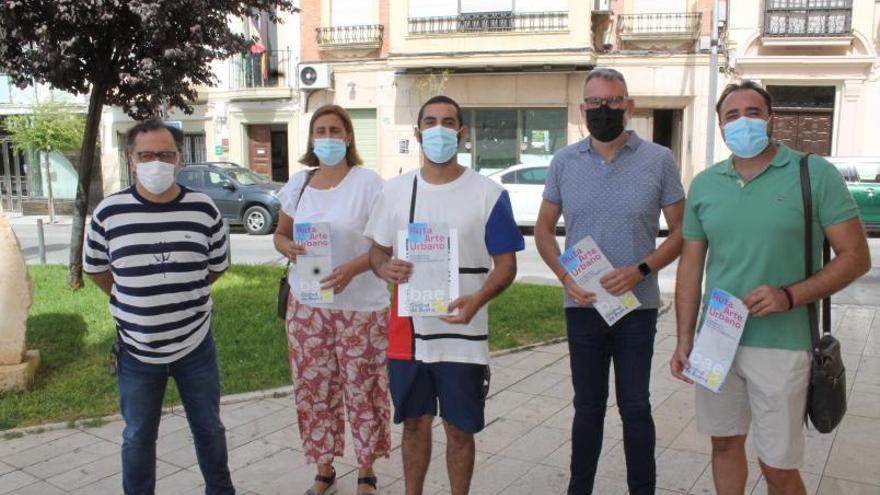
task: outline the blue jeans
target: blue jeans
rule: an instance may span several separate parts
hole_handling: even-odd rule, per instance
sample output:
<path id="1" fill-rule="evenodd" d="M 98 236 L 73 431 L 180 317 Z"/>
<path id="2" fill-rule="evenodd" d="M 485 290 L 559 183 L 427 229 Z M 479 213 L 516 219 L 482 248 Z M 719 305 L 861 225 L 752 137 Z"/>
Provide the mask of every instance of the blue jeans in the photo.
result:
<path id="1" fill-rule="evenodd" d="M 205 494 L 235 494 L 228 468 L 225 429 L 219 417 L 220 383 L 215 345 L 211 332 L 194 351 L 174 363 L 161 365 L 143 363 L 121 349 L 118 360 L 118 382 L 121 412 L 125 422 L 122 450 L 123 486 L 125 495 L 154 494 L 156 481 L 156 443 L 163 399 L 168 377 L 173 377 L 177 385 L 194 440 L 198 462 L 206 484 Z"/>
<path id="2" fill-rule="evenodd" d="M 634 495 L 653 494 L 656 486 L 655 443 L 656 439 L 649 398 L 649 384 L 657 317 L 657 309 L 633 311 L 610 328 L 595 309 L 589 308 L 566 308 L 566 321 L 574 395 L 575 411 L 572 430 L 571 480 L 568 489 L 568 495 L 591 494 L 602 445 L 604 420 L 607 405 L 609 374 L 609 366 L 613 359 L 617 404 L 623 427 L 623 442 L 626 461 L 628 492 Z"/>

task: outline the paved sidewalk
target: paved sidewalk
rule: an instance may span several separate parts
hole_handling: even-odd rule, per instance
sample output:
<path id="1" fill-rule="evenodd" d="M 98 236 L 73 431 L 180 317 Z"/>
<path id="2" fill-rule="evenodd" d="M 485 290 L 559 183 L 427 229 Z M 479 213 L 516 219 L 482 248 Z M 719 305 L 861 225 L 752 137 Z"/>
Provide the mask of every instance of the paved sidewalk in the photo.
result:
<path id="1" fill-rule="evenodd" d="M 572 392 L 565 342 L 493 358 L 492 393 L 487 406 L 487 429 L 477 436 L 477 459 L 472 494 L 563 493 L 567 482 Z M 849 413 L 840 428 L 830 435 L 808 432 L 806 461 L 802 470 L 809 494 L 880 494 L 880 307 L 838 306 L 835 327 L 846 354 L 850 392 Z M 0 494 L 116 494 L 121 492 L 119 449 L 122 421 L 113 420 L 96 427 L 62 428 L 0 441 Z M 303 458 L 291 396 L 266 395 L 222 406 L 222 413 L 227 432 L 233 478 L 240 493 L 264 494 L 303 493 L 315 473 Z M 657 340 L 651 391 L 657 429 L 658 493 L 713 494 L 708 439 L 695 431 L 692 389 L 670 378 L 666 365 L 675 343 L 672 314 L 662 316 Z M 204 493 L 183 411 L 177 407 L 162 419 L 158 448 L 158 494 Z M 625 494 L 626 490 L 621 428 L 612 393 L 606 418 L 605 438 L 595 494 Z M 382 494 L 403 494 L 399 427 L 391 432 L 395 447 L 390 459 L 376 463 Z M 426 485 L 426 493 L 449 493 L 445 470 L 445 446 L 442 426 L 436 425 L 432 463 Z M 346 456 L 335 463 L 339 476 L 339 494 L 355 493 L 356 464 L 349 439 Z M 752 453 L 747 494 L 767 492 Z"/>

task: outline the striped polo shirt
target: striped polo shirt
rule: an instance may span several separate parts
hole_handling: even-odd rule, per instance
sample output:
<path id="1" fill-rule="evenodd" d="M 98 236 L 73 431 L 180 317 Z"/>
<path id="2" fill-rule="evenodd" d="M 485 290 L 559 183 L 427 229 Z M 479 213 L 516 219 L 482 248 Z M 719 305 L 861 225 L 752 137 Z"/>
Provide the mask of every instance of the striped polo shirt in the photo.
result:
<path id="1" fill-rule="evenodd" d="M 112 271 L 113 283 L 110 299 L 110 311 L 116 322 L 119 341 L 132 356 L 145 363 L 164 364 L 176 361 L 195 349 L 210 331 L 212 304 L 208 274 L 223 272 L 228 266 L 228 242 L 219 211 L 208 196 L 182 187 L 179 196 L 167 203 L 154 203 L 142 197 L 133 186 L 104 199 L 94 211 L 87 235 L 84 253 L 84 271 L 90 275 Z"/>

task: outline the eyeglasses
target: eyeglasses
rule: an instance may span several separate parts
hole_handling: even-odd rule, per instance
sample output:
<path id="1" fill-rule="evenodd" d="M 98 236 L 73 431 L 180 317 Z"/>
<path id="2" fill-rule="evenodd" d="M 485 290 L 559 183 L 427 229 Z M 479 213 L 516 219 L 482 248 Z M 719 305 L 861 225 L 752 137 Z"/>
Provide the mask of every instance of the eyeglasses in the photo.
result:
<path id="1" fill-rule="evenodd" d="M 588 108 L 594 109 L 598 108 L 604 104 L 611 108 L 621 108 L 628 98 L 625 96 L 611 96 L 609 97 L 589 97 L 584 99 L 584 102 Z"/>
<path id="2" fill-rule="evenodd" d="M 137 162 L 149 162 L 158 160 L 163 162 L 170 163 L 174 162 L 178 155 L 178 151 L 138 151 L 133 154 Z"/>

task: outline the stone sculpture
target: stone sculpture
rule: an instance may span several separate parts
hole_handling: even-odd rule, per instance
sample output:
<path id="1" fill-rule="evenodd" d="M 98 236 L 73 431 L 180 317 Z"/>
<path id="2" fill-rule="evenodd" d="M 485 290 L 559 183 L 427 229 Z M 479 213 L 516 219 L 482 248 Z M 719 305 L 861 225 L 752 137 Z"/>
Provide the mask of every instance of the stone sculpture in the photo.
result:
<path id="1" fill-rule="evenodd" d="M 18 240 L 5 216 L 0 212 L 0 392 L 25 389 L 32 384 L 39 362 L 39 352 L 35 350 L 27 351 L 25 338 L 28 313 L 33 300 L 31 282 Z"/>

